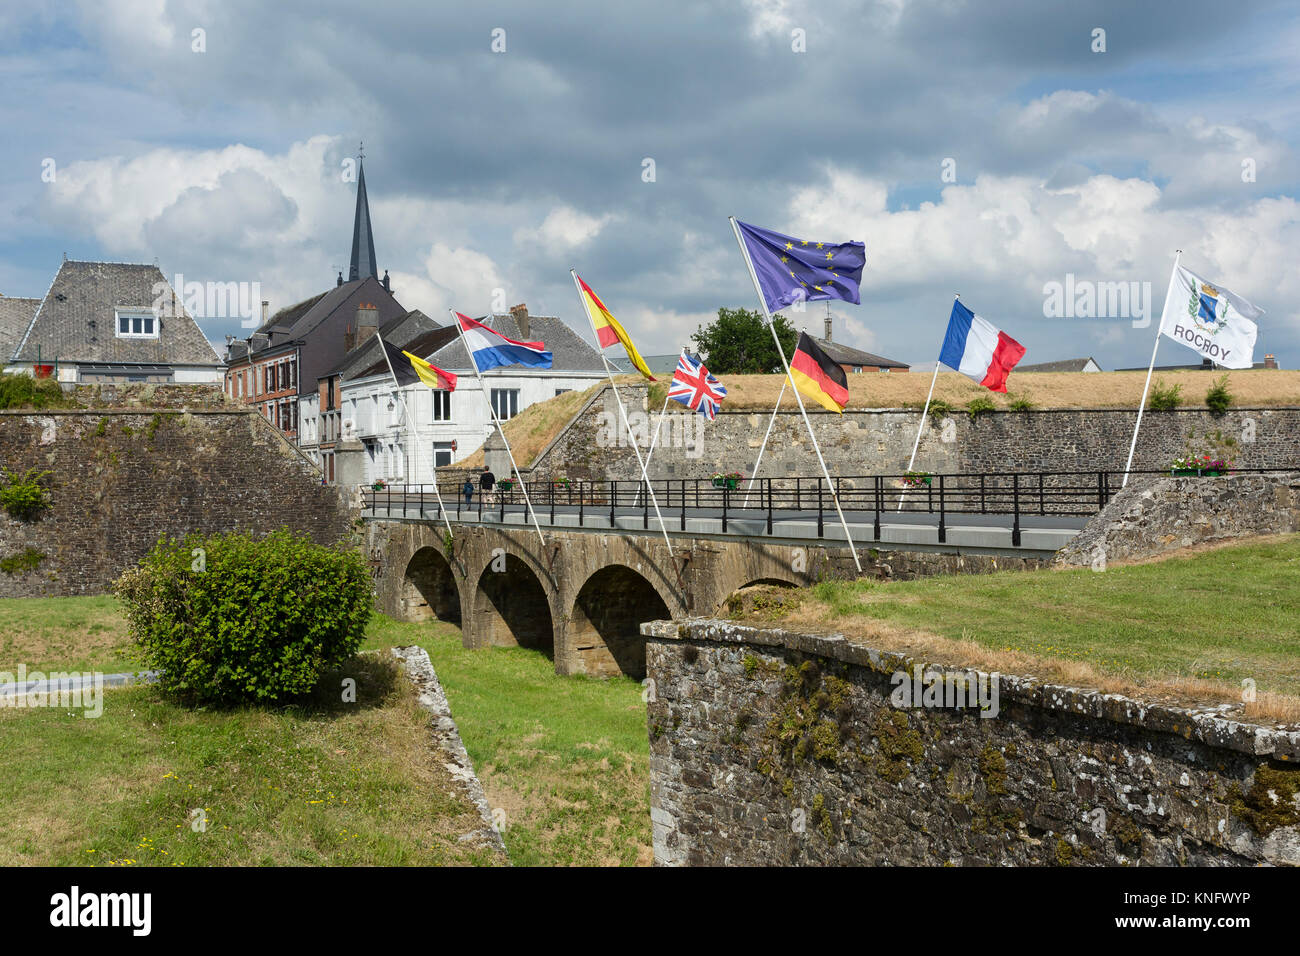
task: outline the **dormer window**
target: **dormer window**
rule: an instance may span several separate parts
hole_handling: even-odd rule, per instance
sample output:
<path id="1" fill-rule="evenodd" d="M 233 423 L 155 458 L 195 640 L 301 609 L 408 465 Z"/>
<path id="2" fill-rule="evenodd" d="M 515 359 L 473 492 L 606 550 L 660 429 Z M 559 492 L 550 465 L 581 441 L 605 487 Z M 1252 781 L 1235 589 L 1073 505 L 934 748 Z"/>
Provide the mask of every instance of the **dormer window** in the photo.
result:
<path id="1" fill-rule="evenodd" d="M 117 337 L 128 338 L 158 338 L 159 330 L 159 323 L 153 311 L 149 309 L 115 309 L 116 318 L 115 331 Z"/>

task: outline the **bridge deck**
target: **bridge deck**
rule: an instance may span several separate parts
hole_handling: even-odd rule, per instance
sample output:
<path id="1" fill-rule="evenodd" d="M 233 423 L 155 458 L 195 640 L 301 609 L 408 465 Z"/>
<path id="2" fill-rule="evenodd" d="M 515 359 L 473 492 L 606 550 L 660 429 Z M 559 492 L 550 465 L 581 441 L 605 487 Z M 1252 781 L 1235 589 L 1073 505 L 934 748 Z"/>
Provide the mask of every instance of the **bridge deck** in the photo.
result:
<path id="1" fill-rule="evenodd" d="M 943 517 L 943 539 L 940 541 L 940 514 L 881 511 L 878 538 L 875 512 L 851 511 L 845 514 L 855 545 L 862 547 L 886 546 L 897 549 L 954 551 L 991 554 L 1048 555 L 1066 545 L 1086 524 L 1088 517 L 1055 515 L 1020 517 L 1020 544 L 1013 543 L 1013 515 L 951 514 Z M 685 508 L 675 508 L 662 514 L 669 537 L 714 537 L 792 541 L 844 542 L 844 532 L 835 513 L 823 514 L 820 535 L 817 512 L 773 510 L 770 534 L 766 509 L 727 509 L 725 525 L 721 508 Z M 610 510 L 560 505 L 535 509 L 541 528 L 599 533 L 613 531 L 660 535 L 659 519 L 641 507 L 616 507 L 611 524 Z M 365 519 L 442 522 L 442 514 L 435 500 L 395 494 L 376 500 L 361 513 Z M 532 526 L 523 503 L 492 503 L 492 507 L 449 507 L 446 514 L 453 524 L 523 527 Z"/>

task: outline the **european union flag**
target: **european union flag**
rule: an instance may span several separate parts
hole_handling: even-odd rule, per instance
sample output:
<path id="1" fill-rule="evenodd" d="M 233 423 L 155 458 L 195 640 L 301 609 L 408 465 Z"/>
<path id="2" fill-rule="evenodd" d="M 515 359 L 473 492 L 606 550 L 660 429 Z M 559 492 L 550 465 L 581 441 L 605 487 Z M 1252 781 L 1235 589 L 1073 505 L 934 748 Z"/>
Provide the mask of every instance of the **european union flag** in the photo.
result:
<path id="1" fill-rule="evenodd" d="M 747 250 L 768 308 L 773 312 L 801 300 L 810 301 L 835 299 L 860 304 L 859 286 L 865 262 L 865 244 L 861 242 L 831 243 L 802 240 L 736 220 L 742 241 Z"/>

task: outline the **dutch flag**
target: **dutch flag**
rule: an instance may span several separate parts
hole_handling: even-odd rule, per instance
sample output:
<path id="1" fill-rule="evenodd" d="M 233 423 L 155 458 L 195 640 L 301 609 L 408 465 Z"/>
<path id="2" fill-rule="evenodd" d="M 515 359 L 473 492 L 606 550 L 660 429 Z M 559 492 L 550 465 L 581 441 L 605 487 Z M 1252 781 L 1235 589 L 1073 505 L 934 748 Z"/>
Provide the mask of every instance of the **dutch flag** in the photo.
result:
<path id="1" fill-rule="evenodd" d="M 1025 347 L 968 309 L 959 300 L 954 302 L 939 362 L 964 374 L 993 391 L 1005 393 L 1008 374 L 1026 353 Z"/>
<path id="2" fill-rule="evenodd" d="M 484 372 L 497 367 L 516 365 L 539 368 L 552 368 L 553 354 L 546 350 L 543 342 L 521 342 L 506 338 L 483 324 L 460 313 L 456 313 L 467 347 L 478 370 Z"/>

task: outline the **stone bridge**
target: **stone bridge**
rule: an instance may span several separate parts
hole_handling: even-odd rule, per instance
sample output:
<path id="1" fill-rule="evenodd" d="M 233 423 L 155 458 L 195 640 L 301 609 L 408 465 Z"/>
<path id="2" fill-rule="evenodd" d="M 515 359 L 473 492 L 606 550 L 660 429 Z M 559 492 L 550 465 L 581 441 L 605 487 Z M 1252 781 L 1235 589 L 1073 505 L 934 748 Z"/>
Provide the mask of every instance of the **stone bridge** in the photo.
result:
<path id="1" fill-rule="evenodd" d="M 536 648 L 552 656 L 557 674 L 625 675 L 639 679 L 645 676 L 645 645 L 639 626 L 646 621 L 717 614 L 738 589 L 761 583 L 803 587 L 829 577 L 854 577 L 852 557 L 844 544 L 672 535 L 674 557 L 670 557 L 662 535 L 621 529 L 583 531 L 547 529 L 544 549 L 534 529 L 519 525 L 456 523 L 449 542 L 446 526 L 430 520 L 370 519 L 364 523 L 380 611 L 407 623 L 438 619 L 461 626 L 465 647 L 518 646 Z M 1038 563 L 1036 559 L 956 554 L 888 552 L 859 548 L 865 572 L 876 577 L 905 577 L 941 571 L 982 571 L 1000 567 L 1023 567 Z"/>

